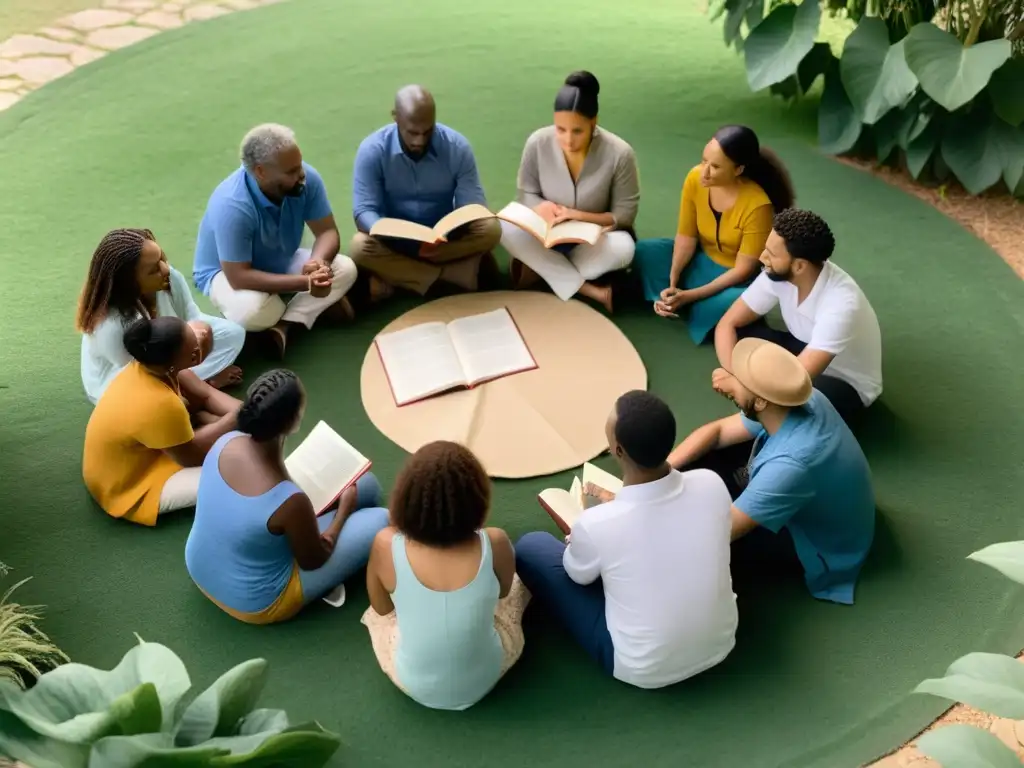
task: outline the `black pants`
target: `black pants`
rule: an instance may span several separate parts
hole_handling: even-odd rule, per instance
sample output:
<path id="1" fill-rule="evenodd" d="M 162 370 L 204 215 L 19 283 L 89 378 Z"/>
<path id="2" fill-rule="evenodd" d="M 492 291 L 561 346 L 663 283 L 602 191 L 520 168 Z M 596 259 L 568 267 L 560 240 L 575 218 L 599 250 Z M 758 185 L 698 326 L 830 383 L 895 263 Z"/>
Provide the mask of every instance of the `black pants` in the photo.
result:
<path id="1" fill-rule="evenodd" d="M 732 543 L 731 568 L 734 581 L 737 585 L 747 582 L 753 583 L 803 576 L 803 568 L 798 558 L 789 532 L 784 528 L 776 534 L 760 526 Z M 747 465 L 753 443 L 748 441 L 740 444 L 713 450 L 693 463 L 683 467 L 682 471 L 697 469 L 708 469 L 719 475 L 725 483 L 731 497 L 735 501 L 742 492 L 739 476 Z"/>
<path id="2" fill-rule="evenodd" d="M 854 387 L 842 379 L 822 373 L 814 379 L 814 387 L 825 396 L 850 428 L 854 429 L 866 407 Z M 794 355 L 799 355 L 807 345 L 788 332 L 772 329 L 763 318 L 749 325 L 737 329 L 738 338 L 757 338 L 772 342 L 786 349 Z"/>

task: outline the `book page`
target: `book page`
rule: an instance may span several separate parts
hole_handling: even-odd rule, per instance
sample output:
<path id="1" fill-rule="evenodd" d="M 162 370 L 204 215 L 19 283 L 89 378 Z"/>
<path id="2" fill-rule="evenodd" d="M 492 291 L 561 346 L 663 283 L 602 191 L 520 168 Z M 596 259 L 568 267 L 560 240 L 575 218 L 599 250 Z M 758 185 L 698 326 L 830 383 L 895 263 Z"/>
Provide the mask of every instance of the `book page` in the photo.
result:
<path id="1" fill-rule="evenodd" d="M 493 311 L 458 319 L 449 323 L 449 333 L 455 350 L 461 362 L 468 384 L 474 384 L 512 373 L 534 368 L 536 364 L 519 330 L 507 309 L 501 308 Z"/>
<path id="2" fill-rule="evenodd" d="M 436 223 L 433 229 L 435 237 L 439 239 L 446 239 L 449 234 L 458 228 L 474 221 L 490 218 L 494 218 L 494 214 L 485 206 L 478 204 L 470 204 L 461 207 L 448 214 Z"/>
<path id="3" fill-rule="evenodd" d="M 531 209 L 517 202 L 512 201 L 497 213 L 497 217 L 517 226 L 543 241 L 548 233 L 548 225 L 545 219 Z"/>
<path id="4" fill-rule="evenodd" d="M 578 221 L 565 221 L 551 228 L 544 243 L 549 247 L 560 244 L 575 243 L 587 243 L 593 245 L 600 239 L 603 233 L 603 227 L 594 223 Z"/>
<path id="5" fill-rule="evenodd" d="M 560 529 L 567 533 L 573 526 L 583 511 L 575 500 L 572 494 L 562 489 L 550 488 L 541 492 L 538 496 L 541 505 Z"/>
<path id="6" fill-rule="evenodd" d="M 585 488 L 587 483 L 592 483 L 600 488 L 613 494 L 618 494 L 622 488 L 622 481 L 618 478 L 588 462 L 583 465 L 583 472 L 582 483 Z"/>
<path id="7" fill-rule="evenodd" d="M 369 464 L 369 460 L 324 422 L 320 421 L 303 441 L 285 458 L 285 466 L 293 482 L 307 494 L 316 513 L 321 512 L 334 501 L 344 488 L 360 475 Z"/>
<path id="8" fill-rule="evenodd" d="M 401 405 L 460 386 L 468 386 L 468 380 L 444 323 L 434 322 L 421 324 L 402 330 L 378 335 L 375 340 L 383 365 L 397 404 Z"/>
<path id="9" fill-rule="evenodd" d="M 376 236 L 400 238 L 433 244 L 440 239 L 432 228 L 404 220 L 391 218 L 381 218 L 371 227 L 369 235 Z"/>

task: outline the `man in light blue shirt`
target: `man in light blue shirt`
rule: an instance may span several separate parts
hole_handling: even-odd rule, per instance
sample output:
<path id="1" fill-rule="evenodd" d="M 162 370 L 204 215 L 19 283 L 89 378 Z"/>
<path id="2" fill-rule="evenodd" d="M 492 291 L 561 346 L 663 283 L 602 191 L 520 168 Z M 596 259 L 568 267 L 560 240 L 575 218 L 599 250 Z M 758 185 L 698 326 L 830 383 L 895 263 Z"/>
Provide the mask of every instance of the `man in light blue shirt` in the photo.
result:
<path id="1" fill-rule="evenodd" d="M 335 306 L 338 316 L 350 318 L 353 312 L 345 296 L 356 280 L 356 266 L 349 257 L 339 254 L 340 237 L 321 175 L 310 165 L 304 162 L 292 129 L 276 124 L 264 124 L 251 129 L 241 143 L 242 166 L 225 179 L 212 193 L 200 225 L 194 260 L 193 281 L 225 317 L 243 326 L 248 331 L 268 331 L 280 355 L 284 353 L 289 327 L 297 323 L 309 329 L 324 311 Z M 300 248 L 306 225 L 315 237 L 311 249 Z"/>
<path id="2" fill-rule="evenodd" d="M 423 295 L 439 280 L 472 292 L 497 277 L 497 265 L 491 250 L 500 242 L 501 226 L 495 217 L 476 218 L 450 232 L 444 241 L 429 243 L 407 238 L 370 235 L 371 228 L 382 218 L 399 219 L 429 228 L 454 211 L 470 204 L 487 205 L 470 142 L 455 130 L 436 122 L 436 109 L 432 95 L 420 86 L 410 85 L 397 93 L 393 113 L 394 122 L 376 131 L 361 142 L 355 158 L 353 180 L 353 216 L 358 230 L 348 250 L 361 271 L 369 272 L 371 301 L 387 298 L 397 288 Z"/>
<path id="3" fill-rule="evenodd" d="M 797 357 L 776 344 L 755 338 L 740 339 L 732 352 L 730 372 L 718 368 L 713 375 L 713 388 L 736 403 L 742 412 L 698 428 L 673 451 L 668 460 L 675 468 L 713 468 L 726 482 L 734 499 L 732 510 L 732 536 L 734 541 L 758 529 L 789 536 L 803 570 L 806 585 L 815 598 L 852 605 L 856 581 L 874 539 L 875 505 L 870 469 L 858 441 L 827 398 L 812 387 L 810 376 Z"/>

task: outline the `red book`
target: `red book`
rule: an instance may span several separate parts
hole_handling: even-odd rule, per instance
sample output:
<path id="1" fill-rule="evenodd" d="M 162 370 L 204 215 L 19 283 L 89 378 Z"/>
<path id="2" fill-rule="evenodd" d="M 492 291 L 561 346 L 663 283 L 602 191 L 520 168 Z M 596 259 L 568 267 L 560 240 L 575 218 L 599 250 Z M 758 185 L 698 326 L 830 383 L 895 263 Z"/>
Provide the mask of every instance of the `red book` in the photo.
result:
<path id="1" fill-rule="evenodd" d="M 457 389 L 471 389 L 483 383 L 539 367 L 509 309 L 502 307 L 497 310 L 465 317 L 447 322 L 426 322 L 401 330 L 377 335 L 374 342 L 396 405 L 400 407 Z"/>

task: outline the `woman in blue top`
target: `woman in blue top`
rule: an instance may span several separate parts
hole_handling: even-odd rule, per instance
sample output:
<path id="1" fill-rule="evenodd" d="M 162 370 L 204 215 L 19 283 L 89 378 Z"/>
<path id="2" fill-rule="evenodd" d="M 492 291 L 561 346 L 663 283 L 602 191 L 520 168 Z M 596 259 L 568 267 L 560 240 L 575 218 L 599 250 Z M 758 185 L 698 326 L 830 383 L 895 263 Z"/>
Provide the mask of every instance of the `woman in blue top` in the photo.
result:
<path id="1" fill-rule="evenodd" d="M 381 490 L 376 479 L 368 473 L 342 494 L 338 508 L 318 518 L 307 495 L 291 481 L 284 463 L 284 439 L 299 430 L 305 406 L 305 391 L 293 372 L 279 369 L 264 374 L 251 386 L 237 416 L 238 430 L 223 435 L 208 453 L 201 472 L 195 516 L 185 549 L 186 568 L 199 589 L 230 616 L 251 624 L 269 624 L 289 619 L 312 601 L 333 590 L 366 564 L 375 535 L 388 524 L 388 511 L 378 506 Z"/>
<path id="2" fill-rule="evenodd" d="M 391 498 L 391 526 L 381 531 L 375 539 L 366 574 L 370 605 L 362 620 L 367 627 L 381 668 L 396 685 L 419 704 L 436 709 L 464 710 L 482 699 L 521 655 L 524 644 L 520 618 L 529 596 L 516 577 L 514 551 L 507 534 L 499 528 L 483 528 L 489 510 L 491 483 L 479 461 L 467 448 L 453 442 L 439 441 L 425 445 L 411 457 L 396 481 Z"/>

